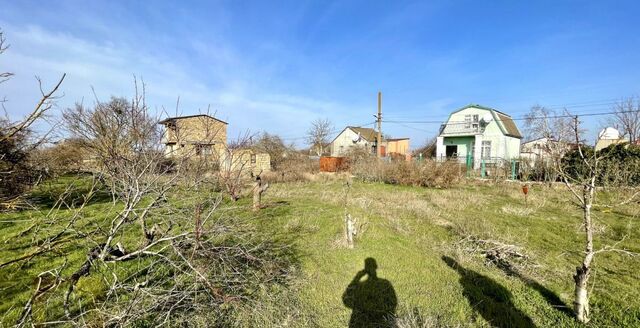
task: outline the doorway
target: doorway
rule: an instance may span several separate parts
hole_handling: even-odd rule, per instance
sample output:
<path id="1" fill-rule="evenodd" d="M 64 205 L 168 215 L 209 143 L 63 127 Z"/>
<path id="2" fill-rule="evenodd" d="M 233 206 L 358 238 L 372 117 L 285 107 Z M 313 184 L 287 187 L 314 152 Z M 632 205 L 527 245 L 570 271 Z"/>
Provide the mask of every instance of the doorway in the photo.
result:
<path id="1" fill-rule="evenodd" d="M 458 146 L 456 145 L 447 145 L 446 148 L 446 156 L 447 158 L 457 156 L 457 150 Z"/>

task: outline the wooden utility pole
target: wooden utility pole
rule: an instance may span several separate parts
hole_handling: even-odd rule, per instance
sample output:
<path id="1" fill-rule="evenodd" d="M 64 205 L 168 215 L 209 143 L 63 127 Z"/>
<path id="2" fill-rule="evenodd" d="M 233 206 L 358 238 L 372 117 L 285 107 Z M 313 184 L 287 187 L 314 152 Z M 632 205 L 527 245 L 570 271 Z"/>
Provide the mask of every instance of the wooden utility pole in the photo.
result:
<path id="1" fill-rule="evenodd" d="M 376 147 L 377 153 L 377 157 L 380 158 L 382 157 L 382 134 L 381 129 L 382 113 L 381 108 L 382 96 L 381 92 L 378 92 L 378 107 L 377 124 L 378 128 L 377 139 Z"/>

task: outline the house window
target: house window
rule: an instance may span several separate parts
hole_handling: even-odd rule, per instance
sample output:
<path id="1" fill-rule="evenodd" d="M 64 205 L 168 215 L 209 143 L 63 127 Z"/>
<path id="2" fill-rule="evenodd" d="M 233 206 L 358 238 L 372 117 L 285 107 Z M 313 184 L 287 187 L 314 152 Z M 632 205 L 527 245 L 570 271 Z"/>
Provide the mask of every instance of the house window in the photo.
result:
<path id="1" fill-rule="evenodd" d="M 482 141 L 481 156 L 482 159 L 489 159 L 491 156 L 491 141 Z"/>
<path id="2" fill-rule="evenodd" d="M 465 129 L 478 129 L 479 125 L 479 115 L 475 114 L 476 115 L 465 115 Z"/>
<path id="3" fill-rule="evenodd" d="M 171 121 L 166 124 L 167 130 L 170 132 L 171 136 L 175 136 L 175 135 L 177 131 L 177 126 L 175 121 Z"/>
<path id="4" fill-rule="evenodd" d="M 250 160 L 251 160 L 251 164 L 255 164 L 256 162 L 256 155 L 254 154 L 252 154 Z"/>
<path id="5" fill-rule="evenodd" d="M 205 145 L 199 144 L 195 146 L 195 152 L 196 156 L 204 156 L 211 155 L 212 153 L 211 145 Z"/>

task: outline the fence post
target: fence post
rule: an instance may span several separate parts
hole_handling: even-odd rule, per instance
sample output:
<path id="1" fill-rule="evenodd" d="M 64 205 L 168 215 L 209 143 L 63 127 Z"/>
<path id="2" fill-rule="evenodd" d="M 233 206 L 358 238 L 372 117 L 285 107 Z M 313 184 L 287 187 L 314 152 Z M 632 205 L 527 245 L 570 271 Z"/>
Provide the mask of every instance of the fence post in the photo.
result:
<path id="1" fill-rule="evenodd" d="M 485 164 L 485 160 L 483 158 L 481 161 L 481 177 L 484 178 L 485 178 L 486 174 Z"/>
<path id="2" fill-rule="evenodd" d="M 512 159 L 511 162 L 511 179 L 514 180 L 516 179 L 516 164 L 515 160 Z"/>

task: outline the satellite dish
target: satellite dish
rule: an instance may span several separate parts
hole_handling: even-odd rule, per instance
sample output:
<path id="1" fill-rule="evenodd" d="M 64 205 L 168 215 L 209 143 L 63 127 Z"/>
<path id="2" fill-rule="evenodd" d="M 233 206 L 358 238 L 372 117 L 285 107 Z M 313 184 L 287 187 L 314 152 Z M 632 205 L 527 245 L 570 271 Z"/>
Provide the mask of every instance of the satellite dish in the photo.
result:
<path id="1" fill-rule="evenodd" d="M 600 131 L 598 138 L 600 139 L 611 140 L 615 140 L 620 139 L 620 132 L 616 129 L 612 127 L 608 127 Z"/>
<path id="2" fill-rule="evenodd" d="M 361 135 L 359 131 L 358 134 L 358 135 L 352 139 L 353 143 L 356 143 L 360 141 L 361 139 Z"/>
<path id="3" fill-rule="evenodd" d="M 493 118 L 491 114 L 489 113 L 485 113 L 487 114 L 483 115 L 480 121 L 481 125 L 483 128 L 487 126 L 492 120 Z"/>

